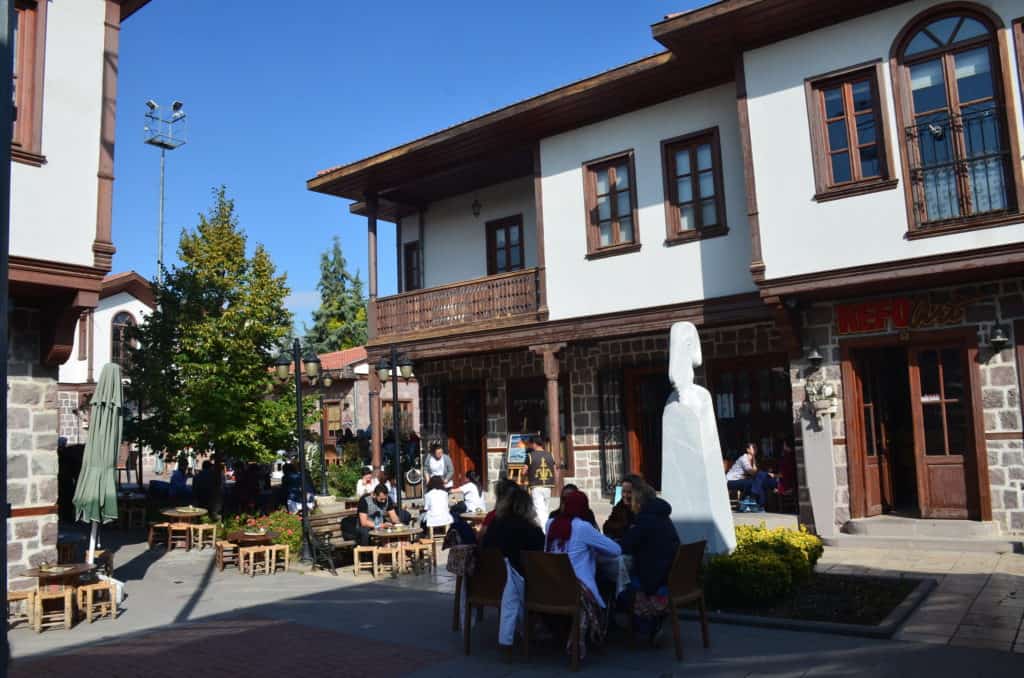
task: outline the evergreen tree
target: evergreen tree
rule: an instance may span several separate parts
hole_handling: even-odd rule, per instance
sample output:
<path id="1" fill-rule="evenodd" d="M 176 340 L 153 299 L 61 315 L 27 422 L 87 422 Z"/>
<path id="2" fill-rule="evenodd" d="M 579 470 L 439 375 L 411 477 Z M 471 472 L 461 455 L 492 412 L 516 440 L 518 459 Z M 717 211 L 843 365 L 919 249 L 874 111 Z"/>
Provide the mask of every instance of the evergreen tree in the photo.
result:
<path id="1" fill-rule="evenodd" d="M 213 450 L 218 473 L 225 458 L 258 461 L 272 461 L 277 450 L 294 448 L 294 396 L 271 399 L 273 365 L 282 339 L 290 332 L 291 316 L 283 304 L 288 291 L 285 275 L 279 275 L 263 246 L 257 245 L 251 257 L 246 255 L 246 236 L 237 223 L 233 203 L 222 188 L 215 192 L 215 203 L 193 232 L 183 232 L 178 249 L 182 265 L 166 271 L 163 284 L 153 283 L 156 306 L 145 322 L 134 330 L 135 346 L 131 351 L 127 397 L 141 403 L 145 414 L 141 421 L 129 421 L 129 435 L 153 450 L 171 454 L 189 446 L 198 451 Z M 219 514 L 221 492 L 217 491 L 212 510 Z"/>
<path id="2" fill-rule="evenodd" d="M 342 251 L 339 239 L 335 237 L 331 248 L 322 253 L 320 266 L 321 276 L 317 288 L 321 296 L 320 307 L 313 312 L 313 327 L 306 327 L 305 345 L 319 354 L 363 345 L 367 339 L 366 301 L 363 291 L 363 284 L 358 274 L 352 276 L 347 269 L 347 263 Z"/>

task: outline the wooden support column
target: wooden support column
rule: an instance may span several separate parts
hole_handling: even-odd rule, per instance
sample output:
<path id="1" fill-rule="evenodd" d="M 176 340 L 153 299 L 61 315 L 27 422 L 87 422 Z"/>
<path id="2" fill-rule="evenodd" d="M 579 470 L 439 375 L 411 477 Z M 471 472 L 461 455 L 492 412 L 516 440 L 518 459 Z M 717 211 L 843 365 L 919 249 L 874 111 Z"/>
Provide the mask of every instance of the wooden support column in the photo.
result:
<path id="1" fill-rule="evenodd" d="M 546 258 L 545 254 L 541 163 L 540 147 L 539 142 L 533 145 L 533 167 L 536 237 L 538 280 L 538 315 L 540 319 L 546 320 L 548 316 L 548 309 L 546 289 Z"/>
<path id="2" fill-rule="evenodd" d="M 551 446 L 551 453 L 555 461 L 555 490 L 560 493 L 563 485 L 564 470 L 567 466 L 567 462 L 563 457 L 561 447 L 561 434 L 559 420 L 559 382 L 560 368 L 558 354 L 561 349 L 565 348 L 566 343 L 554 343 L 534 346 L 529 347 L 532 351 L 542 356 L 544 375 L 546 379 L 547 430 Z"/>
<path id="3" fill-rule="evenodd" d="M 382 462 L 381 400 L 380 395 L 381 384 L 375 368 L 376 362 L 368 359 L 369 372 L 368 377 L 368 398 L 371 433 L 371 463 L 375 471 L 379 470 Z"/>
<path id="4" fill-rule="evenodd" d="M 397 284 L 396 289 L 398 294 L 406 291 L 405 286 L 409 284 L 404 279 L 403 235 L 403 230 L 401 222 L 401 218 L 396 218 L 395 223 L 396 259 L 396 270 Z"/>
<path id="5" fill-rule="evenodd" d="M 419 272 L 420 278 L 418 282 L 418 289 L 426 289 L 425 266 L 425 208 L 421 207 L 418 211 L 418 244 L 419 266 Z"/>
<path id="6" fill-rule="evenodd" d="M 378 294 L 377 236 L 377 224 L 378 202 L 376 194 L 369 194 L 365 197 L 368 228 L 368 305 L 367 309 L 368 329 L 368 338 L 375 338 L 377 334 L 377 315 L 376 302 Z"/>

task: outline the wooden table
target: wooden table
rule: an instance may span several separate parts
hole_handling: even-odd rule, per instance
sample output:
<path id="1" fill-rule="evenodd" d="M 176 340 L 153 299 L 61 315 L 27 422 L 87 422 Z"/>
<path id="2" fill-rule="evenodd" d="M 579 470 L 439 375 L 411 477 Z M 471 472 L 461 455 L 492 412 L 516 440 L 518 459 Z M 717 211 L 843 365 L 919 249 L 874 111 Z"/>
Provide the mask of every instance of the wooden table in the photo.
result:
<path id="1" fill-rule="evenodd" d="M 164 509 L 160 511 L 161 515 L 173 519 L 179 520 L 189 523 L 208 514 L 206 509 L 196 507 L 191 510 L 182 510 L 187 507 L 178 507 L 174 508 Z"/>
<path id="2" fill-rule="evenodd" d="M 273 531 L 268 531 L 263 534 L 247 534 L 243 531 L 236 531 L 228 535 L 227 540 L 236 544 L 241 548 L 255 546 L 264 546 L 271 545 L 279 534 Z"/>
<path id="3" fill-rule="evenodd" d="M 96 569 L 96 565 L 89 563 L 74 563 L 76 564 L 60 565 L 52 570 L 44 570 L 40 568 L 32 568 L 24 571 L 18 576 L 37 578 L 39 586 L 48 585 L 53 580 L 57 580 L 60 585 L 74 588 L 77 584 L 81 575 L 91 572 Z"/>
<path id="4" fill-rule="evenodd" d="M 487 514 L 486 512 L 468 512 L 467 513 L 463 513 L 459 516 L 468 522 L 473 523 L 482 523 L 485 518 Z"/>
<path id="5" fill-rule="evenodd" d="M 422 534 L 422 530 L 419 528 L 400 527 L 402 528 L 394 528 L 390 530 L 382 528 L 369 531 L 369 535 L 386 546 L 392 543 L 399 542 L 410 541 L 415 537 Z"/>

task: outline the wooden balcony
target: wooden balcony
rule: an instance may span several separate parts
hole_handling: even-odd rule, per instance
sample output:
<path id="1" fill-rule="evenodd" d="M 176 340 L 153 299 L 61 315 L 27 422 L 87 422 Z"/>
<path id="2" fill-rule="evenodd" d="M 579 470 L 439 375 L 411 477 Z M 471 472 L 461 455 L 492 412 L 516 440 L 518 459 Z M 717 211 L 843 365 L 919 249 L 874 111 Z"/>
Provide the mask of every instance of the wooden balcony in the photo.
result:
<path id="1" fill-rule="evenodd" d="M 539 269 L 533 268 L 380 298 L 376 302 L 376 335 L 370 343 L 378 343 L 398 337 L 434 336 L 459 332 L 465 329 L 485 329 L 489 327 L 503 327 L 537 319 L 539 307 Z"/>

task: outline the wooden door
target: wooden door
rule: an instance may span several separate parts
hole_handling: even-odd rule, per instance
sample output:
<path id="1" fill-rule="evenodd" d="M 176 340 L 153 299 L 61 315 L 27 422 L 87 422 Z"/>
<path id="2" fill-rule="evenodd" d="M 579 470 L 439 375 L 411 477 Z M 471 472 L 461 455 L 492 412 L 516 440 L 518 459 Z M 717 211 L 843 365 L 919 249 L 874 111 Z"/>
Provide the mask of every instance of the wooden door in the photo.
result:
<path id="1" fill-rule="evenodd" d="M 665 404 L 672 388 L 667 375 L 667 369 L 659 368 L 632 370 L 626 371 L 627 422 L 631 472 L 639 474 L 657 490 L 661 490 L 662 446 L 662 416 Z"/>
<path id="2" fill-rule="evenodd" d="M 889 433 L 887 423 L 887 410 L 881 373 L 882 365 L 875 350 L 855 353 L 854 362 L 854 390 L 857 401 L 859 421 L 857 442 L 863 452 L 863 470 L 865 493 L 865 516 L 874 516 L 891 509 L 893 505 Z"/>
<path id="3" fill-rule="evenodd" d="M 935 518 L 968 518 L 969 510 L 966 461 L 975 454 L 969 378 L 966 351 L 961 343 L 910 348 L 909 364 L 919 504 L 922 517 Z"/>
<path id="4" fill-rule="evenodd" d="M 482 391 L 476 386 L 454 386 L 449 388 L 448 399 L 448 452 L 452 459 L 457 481 L 469 470 L 475 470 L 483 476 L 485 472 L 483 458 L 485 427 Z"/>

